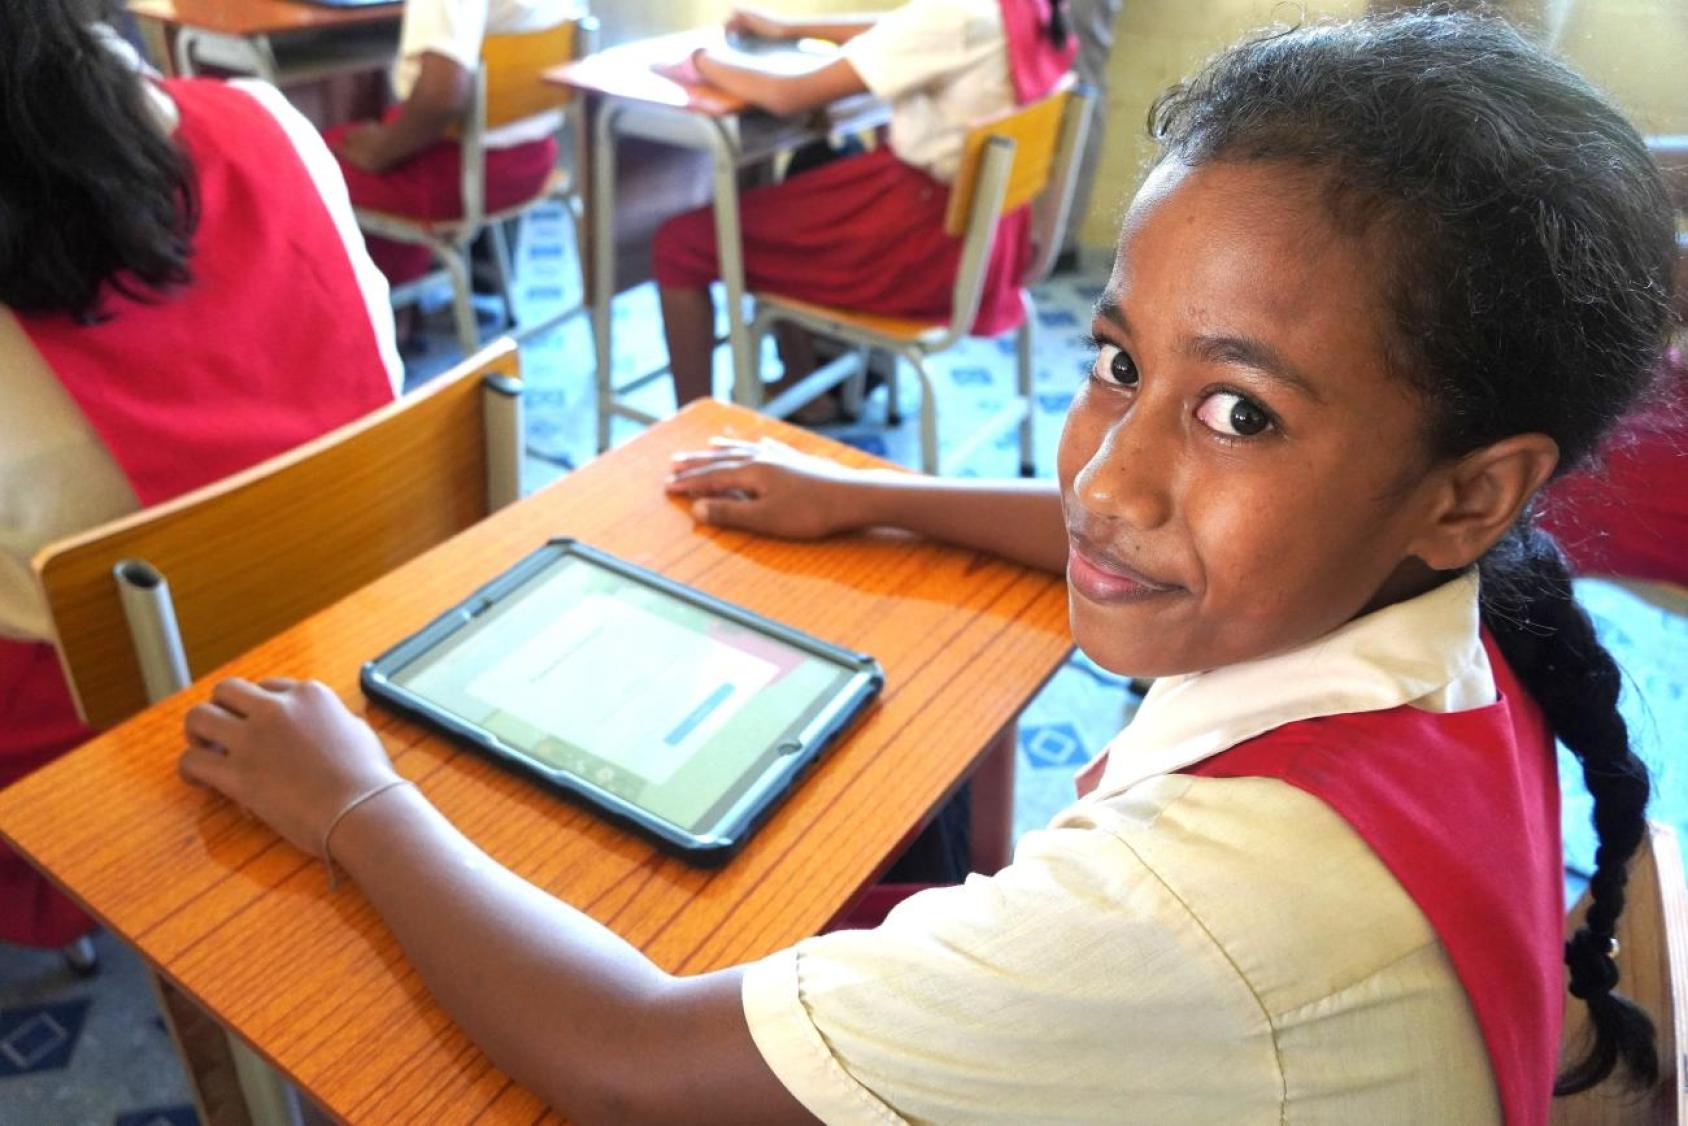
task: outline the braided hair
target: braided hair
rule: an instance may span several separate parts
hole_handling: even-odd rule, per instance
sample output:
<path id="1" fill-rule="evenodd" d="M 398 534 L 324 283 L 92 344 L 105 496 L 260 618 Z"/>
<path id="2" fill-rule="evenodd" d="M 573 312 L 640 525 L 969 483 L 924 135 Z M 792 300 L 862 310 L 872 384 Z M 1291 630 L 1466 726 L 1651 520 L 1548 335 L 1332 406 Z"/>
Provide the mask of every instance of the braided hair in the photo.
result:
<path id="1" fill-rule="evenodd" d="M 1668 331 L 1673 261 L 1673 214 L 1662 177 L 1636 131 L 1594 87 L 1499 20 L 1444 11 L 1412 12 L 1272 34 L 1229 50 L 1155 103 L 1149 119 L 1164 161 L 1279 161 L 1319 172 L 1333 220 L 1349 231 L 1380 234 L 1392 264 L 1383 286 L 1392 322 L 1385 346 L 1387 369 L 1420 392 L 1427 407 L 1426 445 L 1433 459 L 1456 458 L 1513 434 L 1544 433 L 1559 445 L 1558 475 L 1584 464 L 1624 413 L 1639 403 L 1657 371 Z M 1589 1006 L 1593 1040 L 1557 1080 L 1555 1094 L 1570 1094 L 1600 1083 L 1621 1059 L 1634 1082 L 1651 1085 L 1658 1073 L 1653 1027 L 1644 1011 L 1619 993 L 1613 933 L 1624 904 L 1627 863 L 1644 837 L 1649 780 L 1616 707 L 1621 675 L 1572 595 L 1569 570 L 1557 546 L 1527 512 L 1479 561 L 1485 625 L 1560 740 L 1578 757 L 1591 795 L 1599 842 L 1587 918 L 1566 946 L 1570 992 Z"/>
<path id="2" fill-rule="evenodd" d="M 159 128 L 146 103 L 141 81 L 125 62 L 98 40 L 86 21 L 103 14 L 103 0 L 5 0 L 0 5 L 0 181 L 0 303 L 24 313 L 64 313 L 84 322 L 97 319 L 102 291 L 107 285 L 135 297 L 189 282 L 188 260 L 197 211 L 193 172 L 184 153 Z"/>

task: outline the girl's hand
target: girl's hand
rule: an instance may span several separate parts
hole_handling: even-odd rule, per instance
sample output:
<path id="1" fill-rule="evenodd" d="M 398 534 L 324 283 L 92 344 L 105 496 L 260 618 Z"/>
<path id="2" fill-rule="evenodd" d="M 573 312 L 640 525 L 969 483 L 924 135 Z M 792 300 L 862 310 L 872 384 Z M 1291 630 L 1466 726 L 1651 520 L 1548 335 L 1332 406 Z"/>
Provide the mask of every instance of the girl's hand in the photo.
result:
<path id="1" fill-rule="evenodd" d="M 665 488 L 669 494 L 694 498 L 691 514 L 700 522 L 792 539 L 814 539 L 868 525 L 863 503 L 867 473 L 803 453 L 767 437 L 756 443 L 720 437 L 712 439 L 710 449 L 676 454 Z"/>
<path id="2" fill-rule="evenodd" d="M 379 123 L 367 122 L 352 126 L 339 138 L 334 147 L 338 155 L 347 163 L 363 170 L 377 173 L 385 170 L 391 162 L 386 158 L 383 127 Z"/>
<path id="3" fill-rule="evenodd" d="M 729 35 L 745 34 L 771 40 L 781 40 L 789 38 L 789 28 L 784 20 L 773 13 L 754 8 L 740 7 L 734 9 L 725 24 L 725 30 Z"/>
<path id="4" fill-rule="evenodd" d="M 186 780 L 215 790 L 249 810 L 301 850 L 320 858 L 326 832 L 334 817 L 359 795 L 398 778 L 377 736 L 364 722 L 351 714 L 329 687 L 318 682 L 272 679 L 257 684 L 232 678 L 215 686 L 210 701 L 191 708 L 184 723 L 189 745 L 179 760 L 179 771 Z"/>

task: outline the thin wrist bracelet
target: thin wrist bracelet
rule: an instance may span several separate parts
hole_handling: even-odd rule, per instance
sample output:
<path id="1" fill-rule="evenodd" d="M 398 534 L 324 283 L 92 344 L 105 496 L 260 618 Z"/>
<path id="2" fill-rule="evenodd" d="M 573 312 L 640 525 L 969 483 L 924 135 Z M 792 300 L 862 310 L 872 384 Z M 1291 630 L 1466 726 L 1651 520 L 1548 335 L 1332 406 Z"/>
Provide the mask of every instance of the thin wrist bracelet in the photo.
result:
<path id="1" fill-rule="evenodd" d="M 336 866 L 330 848 L 332 834 L 344 818 L 354 810 L 384 793 L 401 786 L 414 786 L 413 782 L 404 778 L 396 778 L 371 788 L 355 797 L 338 811 L 327 827 L 323 835 L 322 854 L 328 872 L 329 888 L 332 892 L 338 885 Z"/>

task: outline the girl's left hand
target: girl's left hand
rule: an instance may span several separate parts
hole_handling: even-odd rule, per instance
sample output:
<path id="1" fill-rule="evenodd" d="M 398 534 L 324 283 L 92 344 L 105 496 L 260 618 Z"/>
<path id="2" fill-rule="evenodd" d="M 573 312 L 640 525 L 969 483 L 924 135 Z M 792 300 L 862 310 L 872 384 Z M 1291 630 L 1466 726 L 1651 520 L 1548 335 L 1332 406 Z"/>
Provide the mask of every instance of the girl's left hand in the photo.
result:
<path id="1" fill-rule="evenodd" d="M 330 688 L 318 682 L 274 678 L 257 684 L 232 678 L 215 686 L 210 701 L 191 708 L 184 723 L 189 745 L 179 760 L 179 771 L 188 781 L 214 789 L 250 811 L 303 851 L 321 858 L 325 833 L 336 815 L 359 795 L 399 778 L 377 736 L 366 723 L 350 713 Z"/>
<path id="2" fill-rule="evenodd" d="M 351 127 L 339 138 L 334 147 L 336 152 L 345 162 L 365 171 L 377 173 L 385 170 L 389 163 L 385 156 L 383 129 L 379 123 L 365 122 Z"/>

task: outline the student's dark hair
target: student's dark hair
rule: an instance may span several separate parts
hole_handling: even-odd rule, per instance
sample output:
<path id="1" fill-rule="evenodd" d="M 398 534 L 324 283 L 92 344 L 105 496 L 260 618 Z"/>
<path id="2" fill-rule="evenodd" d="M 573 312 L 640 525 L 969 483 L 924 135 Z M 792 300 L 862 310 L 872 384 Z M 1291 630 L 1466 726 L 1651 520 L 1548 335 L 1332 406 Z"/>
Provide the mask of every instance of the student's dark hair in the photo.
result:
<path id="1" fill-rule="evenodd" d="M 2 0 L 0 10 L 0 302 L 22 313 L 64 313 L 83 321 L 97 319 L 105 287 L 139 298 L 189 281 L 190 239 L 198 218 L 192 166 L 150 113 L 138 75 L 90 31 L 89 21 L 105 13 L 103 0 Z"/>
<path id="2" fill-rule="evenodd" d="M 1065 49 L 1071 32 L 1069 18 L 1066 11 L 1068 0 L 1049 0 L 1050 16 L 1046 30 L 1053 45 L 1059 49 Z"/>
<path id="3" fill-rule="evenodd" d="M 1673 217 L 1662 177 L 1635 130 L 1589 83 L 1498 20 L 1443 11 L 1401 14 L 1270 35 L 1229 50 L 1155 104 L 1149 120 L 1165 161 L 1277 161 L 1313 173 L 1340 228 L 1375 240 L 1381 290 L 1392 319 L 1385 346 L 1389 369 L 1421 391 L 1429 409 L 1427 444 L 1433 458 L 1457 457 L 1513 434 L 1543 433 L 1558 442 L 1561 474 L 1589 460 L 1613 425 L 1647 392 L 1666 340 L 1672 284 Z M 1555 1093 L 1569 1094 L 1600 1083 L 1622 1059 L 1635 1082 L 1652 1084 L 1658 1069 L 1653 1028 L 1645 1012 L 1619 993 L 1613 933 L 1624 904 L 1627 862 L 1645 836 L 1649 780 L 1616 707 L 1621 675 L 1572 595 L 1568 569 L 1554 541 L 1526 514 L 1480 562 L 1485 624 L 1556 734 L 1578 757 L 1592 798 L 1598 845 L 1587 920 L 1566 945 L 1570 992 L 1590 1007 L 1592 1037 L 1586 1053 L 1559 1077 Z"/>

